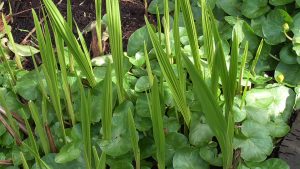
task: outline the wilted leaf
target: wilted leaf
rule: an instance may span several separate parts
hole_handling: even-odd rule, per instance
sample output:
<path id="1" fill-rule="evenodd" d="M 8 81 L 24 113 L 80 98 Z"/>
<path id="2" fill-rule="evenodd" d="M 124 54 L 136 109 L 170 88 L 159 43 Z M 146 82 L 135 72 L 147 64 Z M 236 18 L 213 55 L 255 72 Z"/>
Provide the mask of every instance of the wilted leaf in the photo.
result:
<path id="1" fill-rule="evenodd" d="M 8 41 L 7 45 L 10 50 L 14 53 L 16 53 L 20 56 L 31 56 L 35 54 L 39 53 L 39 50 L 31 46 L 26 45 L 22 45 L 15 43 L 15 51 L 13 46 L 10 41 L 9 43 Z"/>

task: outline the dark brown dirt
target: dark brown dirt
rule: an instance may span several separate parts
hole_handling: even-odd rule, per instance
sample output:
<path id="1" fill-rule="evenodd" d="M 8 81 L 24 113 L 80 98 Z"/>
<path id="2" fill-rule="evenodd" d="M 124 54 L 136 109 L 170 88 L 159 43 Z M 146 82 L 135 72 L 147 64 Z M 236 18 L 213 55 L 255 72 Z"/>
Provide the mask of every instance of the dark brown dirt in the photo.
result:
<path id="1" fill-rule="evenodd" d="M 13 35 L 17 43 L 20 43 L 26 36 L 34 27 L 31 11 L 28 9 L 34 8 L 39 15 L 41 15 L 41 5 L 40 0 L 11 0 L 13 7 L 12 6 L 13 13 L 17 13 L 28 10 L 28 11 L 14 16 L 11 25 L 13 29 Z M 128 39 L 133 32 L 137 29 L 145 25 L 144 18 L 145 9 L 144 8 L 143 0 L 121 0 L 120 3 L 121 15 L 123 38 L 124 49 L 126 49 Z M 94 0 L 72 0 L 72 10 L 73 16 L 76 22 L 81 30 L 85 28 L 88 24 L 95 20 L 95 11 Z M 67 0 L 63 0 L 61 4 L 57 5 L 59 9 L 64 16 L 66 16 L 67 10 Z M 102 14 L 106 14 L 105 5 L 105 0 L 103 0 Z M 86 38 L 88 45 L 92 39 L 90 33 Z M 4 10 L 5 13 L 8 14 L 8 4 L 6 4 Z M 55 4 L 59 0 L 54 0 Z"/>
<path id="2" fill-rule="evenodd" d="M 12 32 L 16 43 L 21 43 L 28 34 L 29 32 L 33 30 L 34 26 L 31 10 L 33 7 L 41 19 L 42 17 L 42 6 L 39 0 L 10 0 L 12 8 L 13 14 L 12 21 L 10 24 L 12 27 Z M 145 25 L 144 18 L 145 11 L 144 4 L 144 0 L 120 0 L 121 19 L 123 36 L 123 47 L 126 52 L 128 40 L 132 33 L 139 28 Z M 73 17 L 80 30 L 82 30 L 88 25 L 95 20 L 95 11 L 94 0 L 72 0 L 72 11 Z M 56 5 L 65 18 L 67 14 L 67 0 L 62 0 L 61 4 Z M 26 58 L 23 62 L 25 69 L 29 70 L 33 69 L 33 62 L 30 58 Z M 85 35 L 86 44 L 91 48 L 92 38 L 92 32 Z M 5 3 L 3 13 L 8 15 L 9 11 L 8 3 Z M 103 16 L 106 12 L 106 0 L 103 0 L 102 11 Z M 105 53 L 109 53 L 109 43 L 103 43 L 106 49 Z M 154 16 L 148 15 L 149 21 L 154 21 Z M 35 38 L 30 37 L 27 42 L 31 40 L 36 44 Z M 56 3 L 60 0 L 52 0 Z M 75 26 L 73 31 L 76 32 Z M 148 0 L 149 3 L 152 0 Z M 32 36 L 35 36 L 34 32 Z"/>

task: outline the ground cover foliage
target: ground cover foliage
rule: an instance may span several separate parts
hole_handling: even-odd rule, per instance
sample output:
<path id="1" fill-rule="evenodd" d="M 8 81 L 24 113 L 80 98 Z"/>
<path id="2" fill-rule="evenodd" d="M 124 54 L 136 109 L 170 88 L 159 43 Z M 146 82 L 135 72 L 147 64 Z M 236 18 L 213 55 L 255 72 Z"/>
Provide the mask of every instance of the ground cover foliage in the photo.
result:
<path id="1" fill-rule="evenodd" d="M 145 16 L 146 25 L 133 33 L 128 42 L 127 51 L 123 52 L 119 4 L 118 0 L 106 1 L 106 14 L 101 13 L 102 0 L 96 0 L 96 25 L 97 37 L 101 40 L 104 24 L 108 30 L 111 54 L 98 56 L 90 60 L 90 53 L 83 36 L 73 21 L 70 0 L 68 0 L 68 18 L 63 18 L 52 0 L 43 0 L 45 23 L 41 25 L 35 11 L 32 11 L 35 23 L 38 48 L 16 44 L 4 17 L 3 18 L 5 30 L 1 35 L 3 43 L 0 49 L 1 56 L 0 73 L 0 103 L 1 107 L 0 126 L 0 160 L 9 164 L 0 166 L 6 168 L 97 168 L 128 169 L 132 168 L 207 169 L 213 166 L 225 168 L 252 169 L 256 168 L 269 169 L 285 169 L 290 167 L 283 161 L 276 158 L 268 158 L 280 139 L 290 131 L 288 123 L 293 111 L 300 108 L 300 57 L 298 37 L 299 31 L 298 1 L 290 0 L 201 0 L 153 0 L 149 5 L 148 12 L 157 16 L 157 25 L 152 25 Z M 33 57 L 40 54 L 42 61 L 41 65 L 35 64 L 35 69 L 31 71 L 24 70 L 21 63 L 23 57 Z M 102 45 L 98 40 L 100 52 Z M 14 60 L 9 59 L 14 54 Z"/>

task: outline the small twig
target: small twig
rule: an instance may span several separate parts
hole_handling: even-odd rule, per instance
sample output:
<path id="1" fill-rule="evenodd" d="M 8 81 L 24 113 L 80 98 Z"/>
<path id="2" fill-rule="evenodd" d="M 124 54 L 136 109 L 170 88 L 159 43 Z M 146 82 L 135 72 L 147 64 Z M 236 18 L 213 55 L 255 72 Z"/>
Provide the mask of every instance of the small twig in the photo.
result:
<path id="1" fill-rule="evenodd" d="M 270 52 L 269 56 L 277 61 L 280 61 L 279 57 L 278 59 L 274 54 L 273 56 Z"/>
<path id="2" fill-rule="evenodd" d="M 9 125 L 3 117 L 1 113 L 0 116 L 0 121 L 5 127 L 12 137 L 15 139 L 17 144 L 20 145 L 22 144 L 22 142 L 11 126 Z"/>
<path id="3" fill-rule="evenodd" d="M 144 6 L 145 10 L 145 14 L 148 18 L 148 0 L 144 0 Z"/>
<path id="4" fill-rule="evenodd" d="M 26 44 L 30 36 L 32 36 L 32 35 L 36 30 L 35 26 L 27 35 L 22 41 L 21 44 Z M 39 23 L 40 24 L 42 24 L 44 22 L 44 18 L 42 18 Z"/>
<path id="5" fill-rule="evenodd" d="M 49 126 L 46 124 L 45 127 L 45 131 L 46 129 L 47 136 L 49 140 L 49 142 L 50 148 L 52 153 L 57 153 L 58 152 L 56 147 L 54 139 Z"/>
<path id="6" fill-rule="evenodd" d="M 34 8 L 27 9 L 13 14 L 7 16 L 15 17 L 13 16 L 17 16 L 24 13 L 31 11 L 33 9 L 39 9 L 43 6 L 42 5 Z"/>
<path id="7" fill-rule="evenodd" d="M 0 160 L 0 165 L 12 165 L 13 164 L 12 160 Z"/>
<path id="8" fill-rule="evenodd" d="M 15 118 L 18 123 L 19 127 L 24 134 L 28 135 L 28 132 L 25 126 L 25 123 L 23 119 L 18 114 L 11 112 L 13 113 L 11 113 L 14 118 Z M 1 114 L 4 115 L 6 117 L 7 117 L 6 113 L 2 107 L 0 105 L 0 116 Z"/>

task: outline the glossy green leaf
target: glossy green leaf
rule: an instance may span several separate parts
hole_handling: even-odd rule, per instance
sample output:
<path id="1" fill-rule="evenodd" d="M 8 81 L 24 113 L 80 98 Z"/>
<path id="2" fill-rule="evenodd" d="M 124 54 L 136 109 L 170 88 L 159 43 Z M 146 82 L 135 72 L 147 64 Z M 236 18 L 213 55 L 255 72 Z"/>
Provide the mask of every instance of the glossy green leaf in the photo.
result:
<path id="1" fill-rule="evenodd" d="M 29 72 L 21 78 L 16 82 L 16 84 L 15 88 L 17 93 L 25 99 L 28 100 L 33 100 L 37 99 L 39 92 L 37 78 L 35 72 Z"/>
<path id="2" fill-rule="evenodd" d="M 149 77 L 147 76 L 143 76 L 139 78 L 136 83 L 135 87 L 135 91 L 138 92 L 143 92 L 150 89 L 151 87 L 149 80 Z"/>
<path id="3" fill-rule="evenodd" d="M 241 11 L 240 7 L 241 9 L 242 0 L 217 0 L 217 5 L 221 7 L 227 14 L 234 16 L 239 16 L 241 14 L 240 9 Z"/>
<path id="4" fill-rule="evenodd" d="M 289 85 L 294 86 L 296 86 L 300 84 L 300 75 L 299 77 L 300 72 L 300 68 L 299 64 L 288 65 L 282 62 L 280 62 L 276 68 L 274 77 L 275 77 L 276 80 L 278 78 L 276 77 L 283 76 L 283 80 L 282 82 Z"/>
<path id="5" fill-rule="evenodd" d="M 201 158 L 197 150 L 187 147 L 186 147 L 176 151 L 176 152 L 173 159 L 173 168 L 176 169 L 209 169 L 209 165 Z"/>
<path id="6" fill-rule="evenodd" d="M 146 94 L 141 94 L 137 99 L 135 108 L 136 110 L 136 112 L 139 116 L 144 117 L 151 117 L 150 113 L 149 106 Z"/>
<path id="7" fill-rule="evenodd" d="M 300 15 L 299 13 L 297 14 L 293 17 L 293 23 L 291 29 L 291 30 L 293 33 L 294 34 L 293 39 L 293 49 L 299 57 L 300 55 L 300 27 L 299 29 L 300 25 Z"/>
<path id="8" fill-rule="evenodd" d="M 269 129 L 270 136 L 278 138 L 283 137 L 289 133 L 290 129 L 289 125 L 284 122 L 270 122 L 267 124 L 267 128 Z"/>
<path id="9" fill-rule="evenodd" d="M 247 22 L 244 21 L 240 19 L 237 19 L 236 23 L 235 21 L 234 30 L 236 31 L 238 38 L 239 42 L 241 42 L 243 46 L 248 42 L 249 44 L 249 50 L 253 52 L 256 52 L 257 46 L 259 45 L 259 41 L 257 37 L 252 29 Z M 231 17 L 227 17 L 228 20 Z"/>
<path id="10" fill-rule="evenodd" d="M 151 49 L 152 45 L 146 26 L 140 28 L 133 33 L 128 40 L 127 50 L 128 56 L 133 57 L 131 56 L 135 56 L 137 52 L 142 51 L 143 51 L 144 47 L 144 42 L 146 42 L 147 50 L 149 51 Z"/>
<path id="11" fill-rule="evenodd" d="M 242 133 L 247 137 L 245 138 L 235 138 L 234 141 L 234 147 L 237 148 L 241 148 L 241 156 L 244 160 L 249 161 L 256 162 L 260 162 L 264 161 L 267 157 L 269 155 L 270 155 L 273 149 L 273 144 L 272 139 L 269 135 L 269 131 L 262 125 L 258 123 L 248 120 L 244 122 L 243 123 L 241 127 L 242 129 Z"/>
<path id="12" fill-rule="evenodd" d="M 70 143 L 65 145 L 61 148 L 59 153 L 55 156 L 55 162 L 58 163 L 66 163 L 74 160 L 80 157 L 81 153 L 80 146 L 81 143 L 76 142 L 74 143 Z"/>
<path id="13" fill-rule="evenodd" d="M 154 0 L 149 4 L 148 11 L 149 13 L 153 14 L 157 14 L 156 7 L 157 5 L 159 13 L 162 14 L 164 13 L 164 1 L 162 0 Z M 174 4 L 173 0 L 170 0 L 169 3 L 169 10 L 170 12 L 174 10 Z"/>
<path id="14" fill-rule="evenodd" d="M 290 169 L 290 167 L 284 160 L 277 158 L 271 158 L 267 160 L 262 163 L 261 163 L 257 165 L 254 166 L 257 167 L 261 169 Z"/>
<path id="15" fill-rule="evenodd" d="M 135 66 L 140 67 L 142 67 L 143 64 L 145 64 L 145 56 L 143 55 L 146 55 L 142 52 L 139 52 L 135 53 L 134 57 L 129 57 L 129 61 Z"/>
<path id="16" fill-rule="evenodd" d="M 292 45 L 291 44 L 284 46 L 281 50 L 279 55 L 280 57 L 280 61 L 286 64 L 298 64 L 297 59 L 297 55 L 293 49 L 292 50 Z"/>
<path id="17" fill-rule="evenodd" d="M 172 165 L 173 159 L 175 153 L 182 148 L 186 147 L 188 144 L 188 139 L 182 134 L 174 132 L 169 132 L 171 133 L 166 134 L 166 165 Z"/>
<path id="18" fill-rule="evenodd" d="M 241 7 L 241 11 L 243 15 L 251 19 L 256 18 L 263 15 L 269 11 L 270 9 L 270 7 L 268 5 L 268 0 L 243 0 L 243 3 Z"/>
<path id="19" fill-rule="evenodd" d="M 269 0 L 269 3 L 272 5 L 277 6 L 284 5 L 294 2 L 294 0 Z"/>
<path id="20" fill-rule="evenodd" d="M 269 118 L 280 119 L 284 121 L 288 120 L 291 114 L 295 99 L 295 94 L 293 90 L 284 86 L 270 86 L 264 89 L 253 89 L 247 92 L 246 99 L 246 106 L 248 106 L 255 107 L 254 111 L 261 109 L 261 111 L 259 111 L 261 115 L 259 115 L 259 113 L 256 114 L 258 119 L 264 117 Z M 247 111 L 248 115 L 252 113 L 249 109 Z"/>
<path id="21" fill-rule="evenodd" d="M 291 17 L 285 10 L 279 9 L 275 9 L 268 13 L 267 18 L 263 25 L 262 30 L 263 30 L 263 34 L 267 43 L 271 45 L 275 45 L 286 41 L 286 37 L 283 32 L 283 27 L 281 26 L 285 23 L 289 23 L 288 24 L 292 22 L 292 18 Z"/>
<path id="22" fill-rule="evenodd" d="M 201 147 L 199 153 L 201 157 L 211 165 L 216 166 L 217 166 L 221 167 L 222 165 L 222 155 L 220 154 L 218 154 L 217 146 L 216 142 L 213 142 L 207 145 L 208 146 Z"/>
<path id="23" fill-rule="evenodd" d="M 189 140 L 192 145 L 197 146 L 202 146 L 206 144 L 211 141 L 213 136 L 214 136 L 213 132 L 209 126 L 208 124 L 202 123 L 201 122 L 195 123 L 192 122 L 191 125 L 189 135 Z"/>
<path id="24" fill-rule="evenodd" d="M 77 158 L 77 159 L 70 162 L 65 163 L 61 164 L 55 162 L 55 154 L 51 154 L 51 153 L 42 158 L 43 161 L 48 165 L 50 169 L 64 169 L 68 168 L 79 169 L 85 168 L 85 162 L 83 158 L 81 157 Z M 36 164 L 31 168 L 34 169 L 42 169 L 36 165 Z"/>

